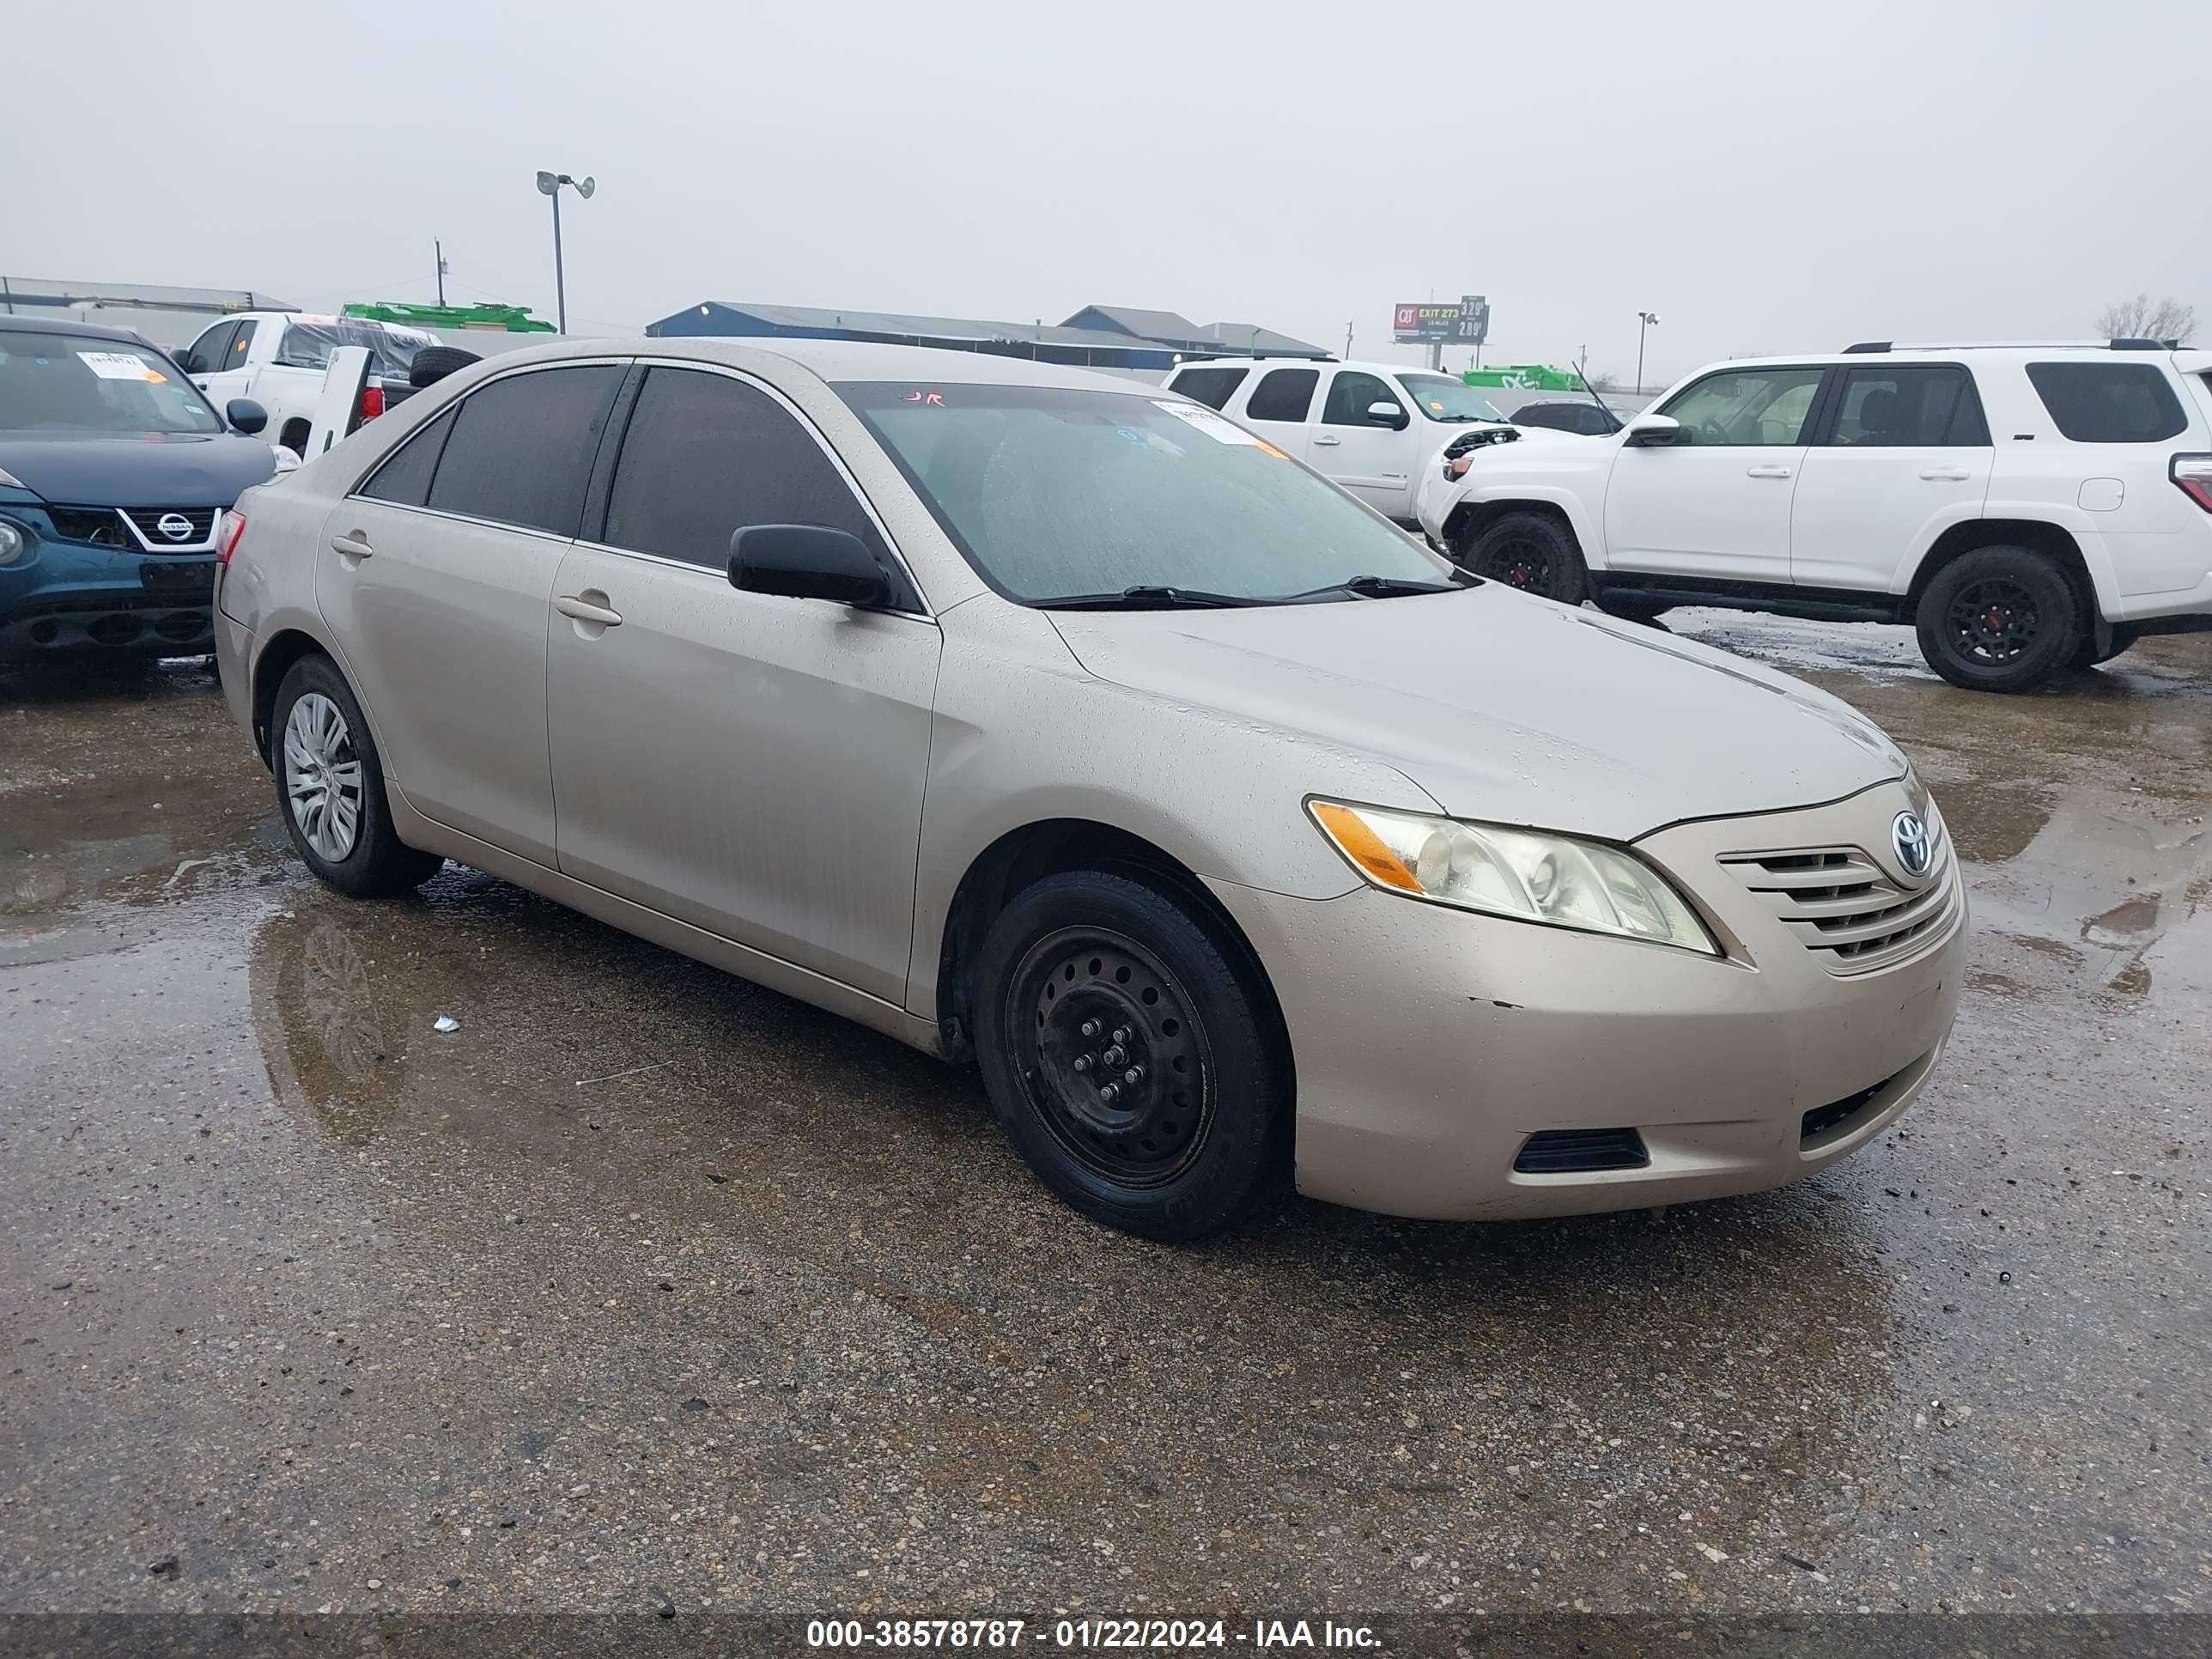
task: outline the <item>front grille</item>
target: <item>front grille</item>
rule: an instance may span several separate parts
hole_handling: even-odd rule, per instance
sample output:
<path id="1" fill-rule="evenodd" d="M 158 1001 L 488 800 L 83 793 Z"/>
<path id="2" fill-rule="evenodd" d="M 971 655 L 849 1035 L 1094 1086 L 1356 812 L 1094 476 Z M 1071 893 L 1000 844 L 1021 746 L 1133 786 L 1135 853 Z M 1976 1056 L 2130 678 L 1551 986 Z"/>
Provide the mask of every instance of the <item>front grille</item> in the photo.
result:
<path id="1" fill-rule="evenodd" d="M 1887 1079 L 1854 1094 L 1804 1113 L 1802 1119 L 1801 1140 L 1808 1142 L 1854 1117 L 1896 1079 Z"/>
<path id="2" fill-rule="evenodd" d="M 46 509 L 58 535 L 66 541 L 97 546 L 158 553 L 204 551 L 213 543 L 219 509 L 204 507 L 172 508 L 129 508 L 78 507 L 52 507 Z M 189 527 L 189 534 L 172 538 L 159 527 L 163 518 L 181 519 Z"/>
<path id="3" fill-rule="evenodd" d="M 1904 963 L 1948 934 L 1960 911 L 1960 883 L 1948 834 L 1937 834 L 1930 870 L 1921 884 L 1907 886 L 1893 878 L 1861 848 L 1843 847 L 1729 855 L 1721 860 L 1818 957 L 1831 973 L 1849 976 Z"/>
<path id="4" fill-rule="evenodd" d="M 217 509 L 208 507 L 186 508 L 137 508 L 122 510 L 147 546 L 156 551 L 204 545 L 212 539 Z M 190 525 L 190 534 L 173 538 L 158 527 L 164 519 L 184 519 Z"/>
<path id="5" fill-rule="evenodd" d="M 46 509 L 58 535 L 65 541 L 97 546 L 119 548 L 133 545 L 115 509 L 53 507 Z"/>
<path id="6" fill-rule="evenodd" d="M 1644 1168 L 1650 1164 L 1649 1153 L 1638 1131 L 1632 1127 L 1547 1130 L 1530 1135 L 1522 1146 L 1513 1166 L 1516 1173 L 1558 1174 Z"/>

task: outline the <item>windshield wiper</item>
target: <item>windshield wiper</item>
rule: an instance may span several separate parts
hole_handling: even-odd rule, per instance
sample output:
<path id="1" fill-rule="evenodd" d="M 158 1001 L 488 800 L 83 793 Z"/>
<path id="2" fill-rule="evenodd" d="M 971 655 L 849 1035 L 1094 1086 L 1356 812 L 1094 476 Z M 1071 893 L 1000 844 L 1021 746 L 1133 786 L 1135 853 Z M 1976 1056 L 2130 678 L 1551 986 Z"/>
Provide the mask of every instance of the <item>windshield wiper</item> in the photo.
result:
<path id="1" fill-rule="evenodd" d="M 1302 599 L 1341 591 L 1363 598 L 1374 599 L 1452 592 L 1478 584 L 1481 579 L 1469 573 L 1457 572 L 1452 580 L 1442 583 L 1365 574 L 1291 597 Z"/>
<path id="2" fill-rule="evenodd" d="M 1255 605 L 1263 601 L 1237 596 L 1163 585 L 1133 585 L 1117 592 L 1072 596 L 1040 603 L 1038 609 L 1066 609 L 1149 610 L 1185 608 L 1221 608 Z"/>

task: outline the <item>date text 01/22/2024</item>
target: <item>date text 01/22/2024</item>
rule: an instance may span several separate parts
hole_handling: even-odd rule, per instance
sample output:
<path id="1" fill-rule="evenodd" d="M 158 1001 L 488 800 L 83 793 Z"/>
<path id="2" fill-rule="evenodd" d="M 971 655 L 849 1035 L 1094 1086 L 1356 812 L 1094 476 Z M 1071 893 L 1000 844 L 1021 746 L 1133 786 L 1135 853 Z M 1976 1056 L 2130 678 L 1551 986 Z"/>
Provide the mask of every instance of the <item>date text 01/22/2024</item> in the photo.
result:
<path id="1" fill-rule="evenodd" d="M 1020 1620 L 811 1620 L 805 1629 L 808 1646 L 821 1649 L 904 1648 L 1018 1649 L 1025 1643 L 1047 1643 L 1057 1650 L 1177 1650 L 1242 1645 L 1259 1649 L 1376 1650 L 1382 1643 L 1370 1626 L 1320 1620 L 1253 1620 L 1249 1629 L 1229 1626 L 1226 1620 L 1086 1618 L 1058 1620 L 1049 1626 Z"/>

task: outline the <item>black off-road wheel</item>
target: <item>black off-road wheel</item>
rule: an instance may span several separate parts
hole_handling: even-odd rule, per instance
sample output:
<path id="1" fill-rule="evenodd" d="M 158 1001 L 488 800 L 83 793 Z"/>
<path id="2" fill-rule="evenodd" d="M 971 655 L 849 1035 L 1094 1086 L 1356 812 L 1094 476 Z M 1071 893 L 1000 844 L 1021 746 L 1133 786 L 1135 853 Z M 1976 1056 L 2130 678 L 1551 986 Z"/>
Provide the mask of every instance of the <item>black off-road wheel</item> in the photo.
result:
<path id="1" fill-rule="evenodd" d="M 1188 1241 L 1223 1229 L 1290 1187 L 1294 1085 L 1273 997 L 1242 947 L 1193 907 L 1125 874 L 1086 871 L 1048 876 L 1017 896 L 988 928 L 975 967 L 975 1048 L 986 1087 L 1001 1124 L 1038 1176 L 1074 1209 L 1107 1225 L 1157 1241 Z"/>
<path id="2" fill-rule="evenodd" d="M 1589 572 L 1574 534 L 1560 520 L 1540 512 L 1508 513 L 1455 539 L 1451 554 L 1455 562 L 1482 577 L 1568 605 L 1579 605 L 1588 594 Z"/>
<path id="3" fill-rule="evenodd" d="M 2015 546 L 1989 546 L 1967 551 L 1937 572 L 1917 602 L 1915 629 L 1924 659 L 1943 678 L 1962 688 L 2002 693 L 2032 693 L 2075 661 L 2087 632 L 2074 586 L 2055 560 L 2034 550 Z"/>
<path id="4" fill-rule="evenodd" d="M 362 897 L 398 894 L 418 887 L 442 866 L 442 857 L 410 848 L 400 841 L 392 818 L 380 759 L 362 711 L 344 678 L 328 657 L 313 653 L 295 663 L 283 678 L 276 697 L 270 728 L 271 760 L 279 810 L 295 848 L 316 877 L 343 893 Z"/>

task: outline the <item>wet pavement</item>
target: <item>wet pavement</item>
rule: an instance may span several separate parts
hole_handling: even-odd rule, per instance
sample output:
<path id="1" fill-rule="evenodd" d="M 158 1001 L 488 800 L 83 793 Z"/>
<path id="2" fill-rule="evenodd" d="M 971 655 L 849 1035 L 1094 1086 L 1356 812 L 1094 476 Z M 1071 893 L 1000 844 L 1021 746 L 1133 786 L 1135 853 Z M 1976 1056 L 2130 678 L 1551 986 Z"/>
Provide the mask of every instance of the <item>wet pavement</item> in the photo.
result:
<path id="1" fill-rule="evenodd" d="M 1779 1194 L 1651 1214 L 1482 1227 L 1396 1222 L 1304 1202 L 1206 1247 L 1160 1248 L 1096 1230 L 1044 1195 L 991 1127 L 974 1077 L 453 866 L 417 901 L 352 903 L 310 883 L 276 828 L 271 789 L 198 667 L 0 685 L 0 1609 L 773 1609 L 901 1613 L 1887 1608 L 2170 1610 L 2212 1607 L 2212 1323 L 2207 1308 L 2212 1030 L 2212 639 L 2153 641 L 2039 698 L 1978 697 L 1933 679 L 1903 633 L 1685 612 L 1672 626 L 1812 677 L 1881 720 L 1934 786 L 1970 871 L 1977 933 L 1957 1039 L 1930 1091 L 1893 1134 L 1829 1173 Z"/>

